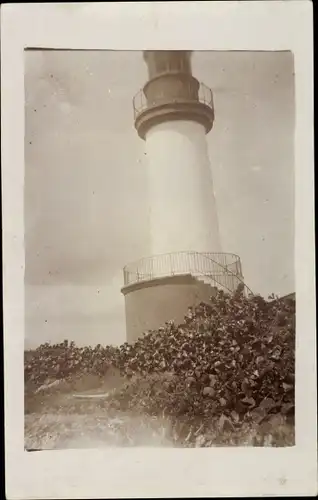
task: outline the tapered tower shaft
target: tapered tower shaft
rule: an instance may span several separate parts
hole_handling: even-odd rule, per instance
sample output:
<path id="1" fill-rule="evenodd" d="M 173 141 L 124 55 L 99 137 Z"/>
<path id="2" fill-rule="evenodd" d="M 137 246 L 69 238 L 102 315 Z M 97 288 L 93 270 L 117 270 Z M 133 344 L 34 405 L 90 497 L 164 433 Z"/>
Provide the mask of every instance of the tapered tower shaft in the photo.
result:
<path id="1" fill-rule="evenodd" d="M 138 95 L 135 99 L 135 126 L 139 135 L 145 140 L 145 152 L 147 156 L 147 173 L 149 182 L 151 249 L 152 255 L 180 251 L 217 252 L 221 251 L 216 207 L 206 137 L 206 133 L 211 130 L 214 119 L 212 91 L 192 77 L 191 64 L 191 53 L 182 51 L 145 51 L 144 57 L 148 70 L 148 79 L 142 91 L 143 101 Z"/>

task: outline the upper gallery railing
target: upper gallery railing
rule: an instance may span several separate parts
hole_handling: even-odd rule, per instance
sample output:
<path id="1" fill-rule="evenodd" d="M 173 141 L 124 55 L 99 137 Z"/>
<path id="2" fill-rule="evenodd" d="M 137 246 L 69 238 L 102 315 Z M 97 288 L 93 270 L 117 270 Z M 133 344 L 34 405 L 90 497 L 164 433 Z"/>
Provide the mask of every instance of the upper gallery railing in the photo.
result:
<path id="1" fill-rule="evenodd" d="M 148 101 L 143 89 L 142 89 L 134 96 L 133 101 L 134 119 L 136 119 L 141 113 L 147 109 L 158 106 L 158 101 L 152 103 Z M 213 96 L 212 90 L 203 83 L 199 82 L 198 97 L 195 101 L 206 105 L 212 109 L 214 109 Z M 160 105 L 168 104 L 171 103 L 171 98 L 168 97 L 166 100 L 164 98 L 160 100 Z M 187 99 L 182 98 L 180 99 L 176 98 L 174 102 L 184 102 L 188 100 L 193 103 L 193 99 Z"/>

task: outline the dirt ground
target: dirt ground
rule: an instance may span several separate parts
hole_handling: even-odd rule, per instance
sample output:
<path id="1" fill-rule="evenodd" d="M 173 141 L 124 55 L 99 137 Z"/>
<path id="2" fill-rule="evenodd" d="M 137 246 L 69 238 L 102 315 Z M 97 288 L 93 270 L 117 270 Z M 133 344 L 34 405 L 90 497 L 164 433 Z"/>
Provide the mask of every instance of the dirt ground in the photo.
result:
<path id="1" fill-rule="evenodd" d="M 112 390 L 117 389 L 123 384 L 123 380 L 117 371 L 113 370 L 105 379 L 89 375 L 83 376 L 74 380 L 63 381 L 58 384 L 47 384 L 37 390 L 29 385 L 25 391 L 25 449 L 34 449 L 99 448 L 113 446 L 173 446 L 172 442 L 169 438 L 169 431 L 167 423 L 164 424 L 157 419 L 143 418 L 108 411 L 106 401 L 107 397 Z"/>

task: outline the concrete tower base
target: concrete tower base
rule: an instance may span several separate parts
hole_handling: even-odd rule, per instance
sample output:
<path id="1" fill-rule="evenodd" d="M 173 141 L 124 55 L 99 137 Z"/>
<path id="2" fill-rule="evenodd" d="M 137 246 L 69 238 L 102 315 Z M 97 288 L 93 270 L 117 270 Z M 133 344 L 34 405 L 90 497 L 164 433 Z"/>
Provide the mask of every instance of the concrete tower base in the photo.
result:
<path id="1" fill-rule="evenodd" d="M 217 292 L 214 287 L 199 280 L 189 274 L 184 275 L 170 276 L 136 283 L 128 285 L 122 288 L 122 292 L 125 297 L 126 321 L 126 327 L 127 341 L 130 343 L 135 342 L 145 331 L 157 329 L 164 325 L 165 322 L 172 320 L 177 324 L 182 323 L 189 307 L 194 306 L 202 302 L 208 302 L 211 296 Z"/>

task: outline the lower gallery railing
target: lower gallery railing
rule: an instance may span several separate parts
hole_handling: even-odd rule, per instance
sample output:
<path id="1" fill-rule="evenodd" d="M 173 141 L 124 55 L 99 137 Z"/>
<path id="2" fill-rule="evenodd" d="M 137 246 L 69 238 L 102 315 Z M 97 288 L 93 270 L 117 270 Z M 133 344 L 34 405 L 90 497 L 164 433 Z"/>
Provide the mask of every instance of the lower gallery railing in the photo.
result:
<path id="1" fill-rule="evenodd" d="M 147 257 L 124 267 L 124 284 L 125 286 L 143 281 L 147 281 L 162 277 L 189 274 L 195 277 L 205 278 L 216 286 L 223 288 L 228 291 L 234 291 L 240 283 L 246 288 L 243 277 L 240 259 L 237 255 L 226 253 L 218 253 L 180 252 L 172 253 Z"/>

